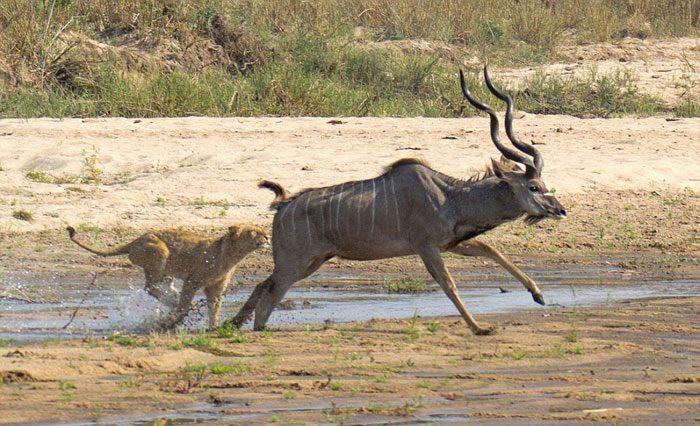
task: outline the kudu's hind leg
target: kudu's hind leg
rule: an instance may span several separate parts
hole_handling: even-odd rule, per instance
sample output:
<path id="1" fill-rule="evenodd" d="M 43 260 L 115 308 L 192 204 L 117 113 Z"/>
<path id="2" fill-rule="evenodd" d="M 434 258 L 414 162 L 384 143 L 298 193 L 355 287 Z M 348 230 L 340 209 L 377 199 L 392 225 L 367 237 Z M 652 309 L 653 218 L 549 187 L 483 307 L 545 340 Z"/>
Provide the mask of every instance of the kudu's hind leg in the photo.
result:
<path id="1" fill-rule="evenodd" d="M 419 251 L 419 254 L 431 276 L 435 279 L 458 310 L 474 334 L 479 335 L 484 335 L 493 334 L 496 330 L 491 326 L 485 326 L 479 325 L 463 304 L 457 292 L 457 288 L 440 255 L 440 250 L 436 247 L 431 247 Z"/>
<path id="2" fill-rule="evenodd" d="M 320 256 L 307 261 L 297 263 L 304 266 L 303 269 L 296 270 L 276 271 L 268 278 L 271 282 L 266 291 L 261 292 L 260 298 L 255 308 L 254 330 L 258 331 L 263 330 L 274 308 L 282 299 L 288 290 L 294 283 L 307 277 L 319 269 L 328 258 L 325 256 Z"/>
<path id="3" fill-rule="evenodd" d="M 448 251 L 466 256 L 482 256 L 491 259 L 503 267 L 522 283 L 531 294 L 535 302 L 545 306 L 543 297 L 540 290 L 535 282 L 523 272 L 501 253 L 490 245 L 477 240 L 465 241 Z"/>
<path id="4" fill-rule="evenodd" d="M 272 275 L 265 280 L 257 285 L 242 307 L 241 307 L 236 315 L 233 319 L 227 320 L 224 324 L 225 327 L 231 325 L 239 329 L 243 324 L 249 320 L 253 313 L 257 304 L 257 303 L 264 291 L 269 291 L 269 287 L 273 285 Z"/>

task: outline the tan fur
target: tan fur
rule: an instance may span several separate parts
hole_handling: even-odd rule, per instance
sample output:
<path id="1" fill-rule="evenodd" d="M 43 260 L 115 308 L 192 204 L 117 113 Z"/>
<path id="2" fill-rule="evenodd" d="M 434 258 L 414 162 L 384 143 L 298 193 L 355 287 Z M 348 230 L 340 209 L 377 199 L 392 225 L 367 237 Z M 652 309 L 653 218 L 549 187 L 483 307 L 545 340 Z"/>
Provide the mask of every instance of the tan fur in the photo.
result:
<path id="1" fill-rule="evenodd" d="M 248 254 L 267 242 L 268 238 L 265 232 L 259 227 L 251 225 L 232 225 L 224 236 L 216 238 L 208 238 L 192 232 L 180 229 L 170 229 L 146 233 L 133 241 L 113 250 L 99 250 L 75 239 L 75 230 L 71 227 L 67 228 L 70 239 L 83 248 L 98 255 L 105 256 L 127 255 L 132 264 L 143 268 L 146 281 L 145 290 L 154 297 L 175 310 L 162 326 L 167 329 L 182 321 L 190 309 L 193 296 L 202 287 L 207 299 L 210 329 L 218 327 L 219 313 L 223 297 L 236 265 Z M 184 283 L 178 300 L 176 289 L 173 294 L 167 294 L 158 286 L 165 281 L 166 277 L 182 279 Z"/>
<path id="2" fill-rule="evenodd" d="M 491 159 L 491 163 L 486 165 L 484 169 L 475 173 L 466 180 L 469 182 L 477 182 L 493 176 L 499 176 L 511 172 L 523 172 L 516 163 L 502 156 L 499 160 Z"/>

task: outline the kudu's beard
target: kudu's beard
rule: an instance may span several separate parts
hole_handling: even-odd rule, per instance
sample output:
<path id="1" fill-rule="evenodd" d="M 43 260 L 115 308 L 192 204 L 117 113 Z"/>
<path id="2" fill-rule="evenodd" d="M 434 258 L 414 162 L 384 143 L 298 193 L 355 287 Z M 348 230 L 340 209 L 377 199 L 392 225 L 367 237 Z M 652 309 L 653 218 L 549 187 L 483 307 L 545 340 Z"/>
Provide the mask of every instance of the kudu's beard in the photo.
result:
<path id="1" fill-rule="evenodd" d="M 545 215 L 528 215 L 524 218 L 524 222 L 528 225 L 534 225 L 547 218 L 549 216 Z"/>

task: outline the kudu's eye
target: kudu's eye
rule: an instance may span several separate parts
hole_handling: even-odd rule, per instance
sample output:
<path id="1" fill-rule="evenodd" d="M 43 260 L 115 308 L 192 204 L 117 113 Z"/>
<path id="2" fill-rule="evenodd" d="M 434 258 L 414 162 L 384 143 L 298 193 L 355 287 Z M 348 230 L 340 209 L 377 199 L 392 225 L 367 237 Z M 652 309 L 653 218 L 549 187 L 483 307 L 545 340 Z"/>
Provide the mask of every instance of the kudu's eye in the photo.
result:
<path id="1" fill-rule="evenodd" d="M 529 185 L 529 189 L 531 192 L 535 192 L 535 193 L 539 192 L 539 188 L 536 186 L 535 185 L 531 185 L 530 187 Z"/>

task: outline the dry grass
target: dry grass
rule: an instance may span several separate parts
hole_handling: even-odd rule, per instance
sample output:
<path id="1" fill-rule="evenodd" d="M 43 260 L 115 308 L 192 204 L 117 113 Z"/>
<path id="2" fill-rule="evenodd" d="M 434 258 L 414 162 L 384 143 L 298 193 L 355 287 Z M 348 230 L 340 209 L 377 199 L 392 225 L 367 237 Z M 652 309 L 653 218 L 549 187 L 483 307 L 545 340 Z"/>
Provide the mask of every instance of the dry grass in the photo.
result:
<path id="1" fill-rule="evenodd" d="M 444 91 L 425 73 L 450 67 L 474 56 L 502 64 L 527 64 L 552 59 L 561 43 L 613 40 L 626 36 L 639 37 L 698 34 L 700 0 L 621 0 L 503 1 L 332 0 L 321 2 L 300 2 L 293 0 L 146 0 L 7 0 L 0 3 L 0 95 L 0 114 L 6 116 L 239 114 L 456 115 L 453 108 L 441 105 Z M 452 53 L 445 58 L 417 57 L 404 53 L 368 52 L 358 48 L 368 43 L 404 39 L 421 39 L 444 44 Z M 408 77 L 409 84 L 392 98 L 375 89 L 391 80 L 402 81 L 391 76 Z"/>

